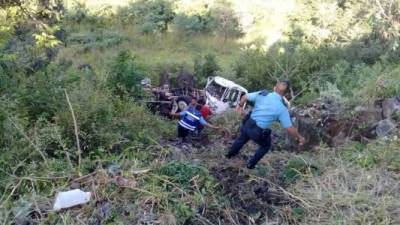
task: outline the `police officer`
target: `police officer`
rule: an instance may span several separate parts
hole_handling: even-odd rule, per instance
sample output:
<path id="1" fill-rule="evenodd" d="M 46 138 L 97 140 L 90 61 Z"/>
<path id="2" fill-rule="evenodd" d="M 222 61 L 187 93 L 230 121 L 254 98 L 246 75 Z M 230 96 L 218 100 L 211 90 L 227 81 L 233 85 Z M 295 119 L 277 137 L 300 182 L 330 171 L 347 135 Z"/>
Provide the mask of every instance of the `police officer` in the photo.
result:
<path id="1" fill-rule="evenodd" d="M 187 109 L 179 113 L 174 113 L 170 115 L 174 116 L 179 117 L 181 118 L 178 123 L 178 138 L 180 138 L 180 143 L 185 142 L 186 138 L 189 134 L 189 133 L 194 131 L 200 127 L 201 126 L 206 126 L 210 128 L 216 129 L 220 128 L 209 123 L 204 119 L 199 110 L 201 109 L 202 105 L 201 105 L 197 103 L 197 99 L 193 97 Z"/>
<path id="2" fill-rule="evenodd" d="M 259 147 L 255 154 L 247 163 L 247 168 L 253 169 L 259 160 L 267 153 L 271 146 L 271 132 L 270 128 L 273 122 L 279 120 L 282 127 L 287 129 L 288 133 L 296 139 L 302 146 L 305 142 L 305 139 L 299 133 L 296 128 L 293 127 L 287 107 L 283 100 L 285 95 L 289 92 L 289 82 L 285 80 L 277 82 L 273 92 L 261 91 L 250 93 L 242 97 L 237 109 L 238 113 L 242 113 L 244 104 L 248 101 L 253 102 L 254 106 L 251 115 L 243 124 L 241 128 L 239 137 L 235 140 L 226 156 L 226 157 L 230 158 L 238 154 L 240 150 L 250 139 L 256 142 L 259 146 Z"/>

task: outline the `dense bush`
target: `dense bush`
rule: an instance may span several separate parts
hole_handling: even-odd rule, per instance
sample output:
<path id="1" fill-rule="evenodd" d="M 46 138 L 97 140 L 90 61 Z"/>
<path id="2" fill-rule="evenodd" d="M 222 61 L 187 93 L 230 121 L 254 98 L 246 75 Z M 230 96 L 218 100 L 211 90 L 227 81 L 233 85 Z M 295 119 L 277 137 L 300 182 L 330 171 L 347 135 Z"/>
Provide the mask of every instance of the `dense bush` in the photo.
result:
<path id="1" fill-rule="evenodd" d="M 134 24 L 138 25 L 141 32 L 146 34 L 150 33 L 159 32 L 167 32 L 169 23 L 173 20 L 175 14 L 171 2 L 166 0 L 141 0 L 130 3 L 129 7 L 124 7 L 119 9 L 119 14 L 122 21 L 124 25 L 130 24 Z"/>
<path id="2" fill-rule="evenodd" d="M 149 113 L 146 108 L 136 104 L 128 97 L 122 99 L 113 95 L 112 91 L 105 89 L 100 89 L 93 85 L 91 81 L 81 82 L 80 86 L 70 93 L 70 99 L 73 105 L 80 131 L 81 147 L 85 155 L 98 156 L 106 152 L 123 150 L 124 144 L 139 143 L 152 143 L 160 132 L 168 136 L 168 132 L 167 128 L 161 119 Z M 73 145 L 74 137 L 74 129 L 69 110 L 65 110 L 58 112 L 55 119 L 57 124 L 64 129 L 64 135 L 68 137 L 69 144 Z"/>
<path id="3" fill-rule="evenodd" d="M 79 44 L 78 52 L 86 52 L 93 49 L 98 49 L 103 50 L 110 47 L 116 46 L 120 44 L 125 41 L 129 40 L 128 37 L 120 33 L 106 30 L 102 30 L 95 32 L 90 32 L 74 33 L 70 35 L 67 39 L 67 44 Z"/>
<path id="4" fill-rule="evenodd" d="M 215 201 L 214 197 L 210 196 L 209 193 L 213 193 L 217 191 L 214 178 L 211 175 L 207 169 L 202 167 L 193 165 L 188 163 L 176 161 L 172 161 L 163 165 L 158 172 L 162 175 L 168 178 L 173 182 L 178 184 L 186 191 L 190 192 L 194 192 L 194 199 L 190 202 L 184 200 L 180 201 L 174 201 L 173 198 L 178 198 L 177 194 L 172 193 L 169 197 L 169 200 L 173 206 L 173 211 L 175 215 L 177 215 L 180 224 L 187 223 L 194 219 L 198 212 L 199 208 L 203 207 L 202 205 L 204 201 L 203 198 L 211 198 Z M 169 192 L 175 188 L 175 185 L 171 185 L 171 184 L 165 186 L 167 191 Z"/>
<path id="5" fill-rule="evenodd" d="M 83 25 L 88 27 L 92 29 L 95 27 L 99 27 L 103 28 L 107 26 L 112 19 L 112 17 L 114 14 L 113 10 L 111 6 L 104 6 L 99 8 L 93 9 L 88 8 L 85 1 L 74 1 L 72 7 L 66 10 L 65 19 L 68 25 L 72 25 L 72 27 Z"/>
<path id="6" fill-rule="evenodd" d="M 370 87 L 368 92 L 363 90 L 363 94 L 372 93 L 377 96 L 386 96 L 393 95 L 399 89 L 389 81 L 385 93 L 378 93 L 372 89 L 373 84 L 380 83 L 376 80 L 392 80 L 392 65 L 384 71 L 381 63 L 394 62 L 398 54 L 398 48 L 393 43 L 394 38 L 391 32 L 384 35 L 375 31 L 380 30 L 383 23 L 390 27 L 397 23 L 393 21 L 399 14 L 390 10 L 399 6 L 395 4 L 389 7 L 386 1 L 380 10 L 374 7 L 366 9 L 361 2 L 346 2 L 342 5 L 334 1 L 321 4 L 310 0 L 291 15 L 290 20 L 291 25 L 286 32 L 287 40 L 277 42 L 265 51 L 256 46 L 244 51 L 233 66 L 237 79 L 250 89 L 271 88 L 277 78 L 286 78 L 292 82 L 293 89 L 292 96 L 301 97 L 300 102 L 308 101 L 319 96 L 332 84 L 346 97 L 353 97 L 358 90 Z M 382 13 L 392 14 L 393 18 L 382 17 Z M 371 23 L 366 22 L 370 15 L 374 15 Z M 354 11 L 360 16 L 354 17 Z M 394 26 L 391 30 L 397 30 Z"/>
<path id="7" fill-rule="evenodd" d="M 142 93 L 140 84 L 141 80 L 145 77 L 145 70 L 143 66 L 137 62 L 134 56 L 133 56 L 127 51 L 121 51 L 117 57 L 116 56 L 110 66 L 110 70 L 108 74 L 107 82 L 109 87 L 113 90 L 115 94 L 122 96 L 124 93 L 128 93 L 134 97 L 138 97 L 142 96 Z"/>
<path id="8" fill-rule="evenodd" d="M 175 17 L 174 22 L 175 28 L 180 32 L 187 33 L 185 34 L 204 33 L 208 33 L 214 30 L 215 30 L 215 19 L 212 17 L 210 12 L 208 12 L 203 15 L 199 14 L 195 15 L 190 15 L 180 14 Z"/>
<path id="9" fill-rule="evenodd" d="M 216 76 L 218 71 L 221 69 L 216 60 L 216 56 L 212 54 L 208 54 L 203 57 L 205 58 L 196 58 L 194 62 L 194 72 L 197 79 L 197 81 L 198 85 L 203 86 L 204 86 L 206 82 L 208 77 Z"/>
<path id="10" fill-rule="evenodd" d="M 256 49 L 247 49 L 240 55 L 233 67 L 237 80 L 242 83 L 251 90 L 259 89 L 272 88 L 276 80 L 280 78 L 285 78 L 291 80 L 293 91 L 291 94 L 296 97 L 301 97 L 304 99 L 296 99 L 300 102 L 306 102 L 323 94 L 330 85 L 335 85 L 342 96 L 351 98 L 364 95 L 371 97 L 379 97 L 394 95 L 398 88 L 395 81 L 394 74 L 396 74 L 395 69 L 392 64 L 386 63 L 386 69 L 379 60 L 383 55 L 374 56 L 373 62 L 363 59 L 362 55 L 364 50 L 361 48 L 355 48 L 353 44 L 343 48 L 339 47 L 323 47 L 316 48 L 308 44 L 296 44 L 290 41 L 285 43 L 277 43 L 267 51 Z M 379 81 L 383 82 L 386 84 L 380 87 Z M 367 100 L 367 97 L 361 99 Z"/>
<path id="11" fill-rule="evenodd" d="M 214 33 L 222 37 L 225 41 L 229 38 L 235 38 L 240 37 L 243 33 L 240 24 L 239 17 L 236 13 L 232 8 L 232 5 L 227 2 L 223 1 L 216 1 L 211 8 L 206 6 L 201 10 L 199 9 L 194 12 L 182 12 L 177 15 L 174 19 L 174 24 L 176 30 L 185 34 L 208 33 Z"/>

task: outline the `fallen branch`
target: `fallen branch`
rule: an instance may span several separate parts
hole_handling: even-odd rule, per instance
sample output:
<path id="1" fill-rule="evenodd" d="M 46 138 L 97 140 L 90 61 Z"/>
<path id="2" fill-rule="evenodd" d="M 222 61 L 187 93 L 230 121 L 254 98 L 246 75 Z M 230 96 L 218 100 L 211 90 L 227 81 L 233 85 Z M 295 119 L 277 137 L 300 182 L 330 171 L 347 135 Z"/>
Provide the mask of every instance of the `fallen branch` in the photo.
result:
<path id="1" fill-rule="evenodd" d="M 71 114 L 73 121 L 74 127 L 74 131 L 76 139 L 77 150 L 78 160 L 78 174 L 81 175 L 80 171 L 81 165 L 81 151 L 79 139 L 78 128 L 74 112 L 73 108 L 69 99 L 69 97 L 65 88 L 64 90 L 67 102 L 68 103 Z"/>
<path id="2" fill-rule="evenodd" d="M 95 171 L 93 172 L 83 176 L 81 176 L 73 180 L 72 182 L 77 182 L 75 183 L 81 182 L 86 179 L 92 177 L 97 174 L 97 171 Z"/>
<path id="3" fill-rule="evenodd" d="M 14 187 L 11 192 L 5 199 L 1 204 L 0 207 L 1 208 L 5 205 L 12 196 L 17 189 L 20 185 L 22 182 L 22 178 Z"/>

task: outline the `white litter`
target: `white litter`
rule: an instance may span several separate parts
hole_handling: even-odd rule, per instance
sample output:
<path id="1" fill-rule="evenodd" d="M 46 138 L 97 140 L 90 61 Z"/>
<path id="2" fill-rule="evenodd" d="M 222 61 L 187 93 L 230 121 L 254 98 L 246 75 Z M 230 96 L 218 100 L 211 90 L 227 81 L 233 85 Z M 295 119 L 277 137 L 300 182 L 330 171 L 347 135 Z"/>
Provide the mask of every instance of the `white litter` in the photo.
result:
<path id="1" fill-rule="evenodd" d="M 75 189 L 73 190 L 64 192 L 60 192 L 56 195 L 56 199 L 53 206 L 53 210 L 59 210 L 79 205 L 84 204 L 90 201 L 91 193 L 92 192 L 85 192 L 79 189 Z"/>

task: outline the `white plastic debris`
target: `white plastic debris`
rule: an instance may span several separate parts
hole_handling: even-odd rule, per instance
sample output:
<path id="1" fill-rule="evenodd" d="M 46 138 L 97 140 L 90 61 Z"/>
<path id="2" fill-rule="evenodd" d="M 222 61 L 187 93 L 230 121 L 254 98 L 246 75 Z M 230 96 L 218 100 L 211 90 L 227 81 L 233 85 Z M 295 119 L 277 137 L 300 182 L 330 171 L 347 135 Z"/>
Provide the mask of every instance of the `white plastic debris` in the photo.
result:
<path id="1" fill-rule="evenodd" d="M 144 170 L 136 169 L 132 169 L 131 171 L 133 175 L 138 175 L 146 173 L 150 171 L 150 169 L 142 169 Z"/>
<path id="2" fill-rule="evenodd" d="M 56 199 L 54 203 L 53 210 L 59 210 L 79 205 L 84 204 L 90 201 L 91 193 L 92 192 L 85 192 L 79 189 L 75 189 L 73 190 L 64 192 L 60 192 L 56 195 Z"/>

